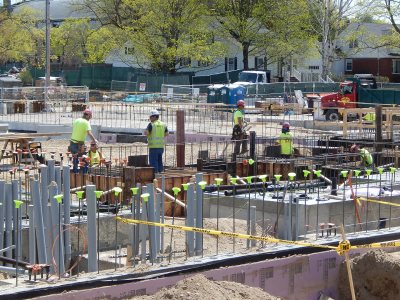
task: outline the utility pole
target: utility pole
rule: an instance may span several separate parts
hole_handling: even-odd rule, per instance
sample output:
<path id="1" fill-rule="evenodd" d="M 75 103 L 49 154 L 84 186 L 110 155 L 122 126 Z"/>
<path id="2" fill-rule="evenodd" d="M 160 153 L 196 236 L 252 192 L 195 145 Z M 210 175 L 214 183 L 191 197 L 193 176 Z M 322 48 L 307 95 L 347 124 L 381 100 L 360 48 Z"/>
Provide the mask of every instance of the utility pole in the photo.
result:
<path id="1" fill-rule="evenodd" d="M 46 59 L 45 64 L 45 89 L 44 93 L 45 99 L 44 98 L 45 104 L 48 100 L 48 88 L 50 84 L 50 0 L 45 0 L 46 5 L 45 6 L 45 13 L 46 29 L 45 50 Z"/>

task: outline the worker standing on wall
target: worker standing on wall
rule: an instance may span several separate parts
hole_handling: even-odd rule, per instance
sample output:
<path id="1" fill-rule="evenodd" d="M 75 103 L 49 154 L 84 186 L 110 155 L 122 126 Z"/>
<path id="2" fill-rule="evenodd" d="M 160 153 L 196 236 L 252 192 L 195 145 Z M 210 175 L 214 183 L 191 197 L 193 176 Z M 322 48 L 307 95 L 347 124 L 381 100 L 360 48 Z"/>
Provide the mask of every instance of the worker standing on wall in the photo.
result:
<path id="1" fill-rule="evenodd" d="M 89 109 L 85 109 L 81 118 L 74 120 L 70 142 L 69 150 L 73 157 L 73 169 L 74 173 L 78 173 L 78 167 L 79 159 L 85 152 L 85 141 L 88 134 L 92 140 L 92 142 L 97 144 L 97 141 L 91 131 L 90 119 L 92 119 L 92 111 Z"/>
<path id="2" fill-rule="evenodd" d="M 163 172 L 163 163 L 162 158 L 164 150 L 165 142 L 165 138 L 169 133 L 167 127 L 164 123 L 159 120 L 159 113 L 157 110 L 153 110 L 150 115 L 150 122 L 144 132 L 148 139 L 149 155 L 149 164 L 155 169 L 155 173 Z"/>
<path id="3" fill-rule="evenodd" d="M 360 155 L 361 165 L 364 167 L 373 167 L 373 158 L 370 152 L 367 150 L 363 148 L 360 148 L 358 145 L 354 144 L 353 144 L 350 149 L 350 152 L 354 153 L 358 153 Z"/>
<path id="4" fill-rule="evenodd" d="M 234 124 L 232 136 L 232 140 L 235 141 L 234 152 L 235 155 L 239 154 L 243 154 L 247 152 L 248 151 L 247 146 L 247 136 L 245 130 L 244 111 L 245 103 L 242 99 L 237 102 L 237 108 L 234 113 L 233 118 Z M 240 152 L 240 148 L 241 146 L 242 150 Z"/>
<path id="5" fill-rule="evenodd" d="M 293 144 L 293 136 L 291 132 L 290 131 L 290 125 L 288 122 L 284 122 L 282 125 L 281 133 L 278 138 L 278 143 L 280 144 L 281 148 L 281 157 L 289 158 L 293 156 L 294 151 Z"/>

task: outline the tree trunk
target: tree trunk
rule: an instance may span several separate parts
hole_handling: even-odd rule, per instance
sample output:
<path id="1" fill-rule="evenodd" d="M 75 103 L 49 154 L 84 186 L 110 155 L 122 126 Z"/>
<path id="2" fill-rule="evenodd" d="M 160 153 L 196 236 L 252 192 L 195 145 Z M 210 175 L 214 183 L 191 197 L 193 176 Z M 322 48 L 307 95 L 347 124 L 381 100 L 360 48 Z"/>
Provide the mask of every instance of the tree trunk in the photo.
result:
<path id="1" fill-rule="evenodd" d="M 248 64 L 249 62 L 249 51 L 250 43 L 248 42 L 244 42 L 243 44 L 242 42 L 242 46 L 243 62 L 243 68 L 244 70 L 248 70 L 249 68 Z"/>

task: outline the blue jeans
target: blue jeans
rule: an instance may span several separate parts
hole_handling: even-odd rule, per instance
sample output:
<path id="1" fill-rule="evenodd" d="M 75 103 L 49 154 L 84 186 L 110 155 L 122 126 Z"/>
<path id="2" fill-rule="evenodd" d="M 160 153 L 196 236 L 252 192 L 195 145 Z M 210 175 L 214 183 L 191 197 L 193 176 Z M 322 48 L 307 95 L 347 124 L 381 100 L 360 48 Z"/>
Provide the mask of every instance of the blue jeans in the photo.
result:
<path id="1" fill-rule="evenodd" d="M 163 172 L 163 164 L 162 157 L 164 150 L 164 148 L 149 148 L 149 165 L 155 169 L 155 173 Z"/>
<path id="2" fill-rule="evenodd" d="M 79 171 L 78 167 L 79 163 L 79 156 L 80 158 L 83 154 L 83 148 L 82 150 L 83 144 L 81 144 L 70 142 L 69 151 L 71 152 L 73 159 L 72 157 L 73 165 L 73 171 L 74 173 L 78 173 Z M 83 173 L 87 173 L 88 168 L 87 164 L 83 169 L 82 167 Z"/>

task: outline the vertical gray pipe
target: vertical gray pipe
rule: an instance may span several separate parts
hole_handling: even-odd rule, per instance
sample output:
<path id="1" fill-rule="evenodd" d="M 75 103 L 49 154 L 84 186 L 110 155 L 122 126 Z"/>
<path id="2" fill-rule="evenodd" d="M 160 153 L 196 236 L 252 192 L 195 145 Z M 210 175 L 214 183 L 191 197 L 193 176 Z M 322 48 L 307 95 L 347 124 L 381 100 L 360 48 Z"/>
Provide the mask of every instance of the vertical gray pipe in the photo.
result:
<path id="1" fill-rule="evenodd" d="M 64 220 L 64 229 L 68 229 L 64 232 L 65 254 L 66 263 L 67 267 L 70 263 L 71 259 L 71 241 L 70 232 L 68 228 L 70 224 L 70 204 L 71 200 L 70 193 L 70 167 L 68 166 L 63 166 L 63 198 Z"/>
<path id="2" fill-rule="evenodd" d="M 4 229 L 4 221 L 6 204 L 5 195 L 5 181 L 1 180 L 0 181 L 0 246 L 1 248 L 4 247 L 4 237 L 5 233 Z"/>
<path id="3" fill-rule="evenodd" d="M 194 185 L 193 184 L 189 184 L 187 192 L 187 210 L 186 225 L 190 227 L 194 227 L 195 223 L 194 221 L 195 203 Z M 188 231 L 187 233 L 186 231 L 187 242 L 188 256 L 191 257 L 194 255 L 194 236 L 195 236 L 194 232 L 190 231 Z"/>
<path id="4" fill-rule="evenodd" d="M 2 200 L 0 200 L 0 247 L 3 248 L 4 246 L 4 213 Z"/>
<path id="5" fill-rule="evenodd" d="M 203 228 L 203 193 L 201 188 L 199 184 L 197 184 L 203 180 L 203 174 L 201 173 L 197 173 L 195 177 L 196 177 L 196 184 L 197 182 L 196 189 L 196 227 L 199 228 Z M 195 235 L 195 251 L 196 255 L 202 255 L 203 251 L 203 242 L 202 233 L 196 232 Z"/>
<path id="6" fill-rule="evenodd" d="M 149 183 L 148 185 L 147 183 L 147 191 L 150 195 L 148 203 L 148 212 L 147 210 L 149 221 L 151 222 L 155 222 L 155 205 L 156 199 L 154 191 L 154 187 L 153 183 Z M 149 234 L 150 256 L 151 261 L 152 263 L 156 261 L 157 257 L 156 235 L 156 230 L 155 226 L 148 226 Z"/>
<path id="7" fill-rule="evenodd" d="M 8 247 L 12 245 L 12 231 L 13 219 L 12 221 L 13 212 L 12 185 L 8 183 L 5 186 L 5 198 L 6 202 L 5 213 L 5 247 Z M 12 258 L 12 250 L 9 250 L 5 252 L 5 256 L 9 258 Z M 9 264 L 7 264 L 7 266 L 12 266 Z"/>
<path id="8" fill-rule="evenodd" d="M 252 235 L 256 235 L 256 206 L 251 206 L 250 209 L 250 234 Z M 256 245 L 256 240 L 250 240 L 250 245 L 251 247 L 255 247 Z"/>
<path id="9" fill-rule="evenodd" d="M 46 161 L 48 168 L 48 180 L 47 184 L 49 184 L 53 181 L 56 181 L 55 176 L 55 161 L 54 159 L 50 159 Z"/>
<path id="10" fill-rule="evenodd" d="M 51 238 L 51 226 L 49 223 L 49 219 L 50 217 L 48 211 L 49 198 L 48 187 L 49 183 L 48 176 L 48 167 L 45 165 L 40 165 L 40 172 L 41 175 L 40 180 L 40 189 L 41 211 L 43 223 L 43 229 L 45 234 L 45 238 L 47 250 L 47 257 L 49 260 L 45 263 L 51 264 Z"/>
<path id="11" fill-rule="evenodd" d="M 141 219 L 141 205 L 140 196 L 142 192 L 141 191 L 141 185 L 140 183 L 136 185 L 139 188 L 138 193 L 135 197 L 135 206 L 134 210 L 135 210 L 134 218 L 137 220 Z M 135 231 L 135 240 L 133 247 L 133 254 L 135 257 L 139 255 L 140 235 L 140 228 L 143 225 L 137 224 L 134 229 Z"/>
<path id="12" fill-rule="evenodd" d="M 55 177 L 54 181 L 57 183 L 58 189 L 58 194 L 60 194 L 62 189 L 61 190 L 62 185 L 61 172 L 61 167 L 59 166 L 55 166 L 54 169 Z"/>
<path id="13" fill-rule="evenodd" d="M 41 264 L 47 264 L 47 256 L 46 237 L 44 227 L 42 203 L 39 190 L 39 180 L 31 180 L 31 186 L 32 200 L 34 207 L 34 222 L 37 240 L 38 262 Z"/>
<path id="14" fill-rule="evenodd" d="M 161 195 L 162 194 L 156 193 L 155 198 L 155 218 L 155 222 L 160 223 L 161 216 L 160 213 Z M 156 250 L 157 256 L 159 252 L 160 254 L 160 247 L 161 235 L 160 237 L 161 231 L 161 227 L 157 227 L 159 226 L 155 227 L 155 233 L 156 245 Z"/>
<path id="15" fill-rule="evenodd" d="M 164 223 L 165 221 L 165 182 L 165 175 L 162 175 L 161 182 L 162 186 L 161 199 L 161 223 Z M 161 227 L 161 237 L 160 246 L 163 252 L 164 248 L 164 227 Z"/>
<path id="16" fill-rule="evenodd" d="M 296 241 L 298 240 L 300 227 L 299 226 L 299 197 L 296 201 L 295 206 L 295 234 L 294 241 Z M 306 202 L 306 199 L 305 200 Z"/>
<path id="17" fill-rule="evenodd" d="M 87 226 L 88 248 L 88 272 L 98 272 L 97 255 L 97 241 L 96 237 L 97 233 L 96 212 L 96 197 L 95 193 L 96 185 L 86 185 L 87 219 Z"/>
<path id="18" fill-rule="evenodd" d="M 139 234 L 141 242 L 140 252 L 141 262 L 144 263 L 146 262 L 146 251 L 147 231 L 147 226 L 145 225 L 141 225 L 140 228 L 140 232 Z M 141 216 L 141 220 L 147 220 L 147 215 L 146 204 L 145 206 L 143 202 L 142 204 Z M 144 192 L 146 191 L 145 187 L 143 187 Z"/>
<path id="19" fill-rule="evenodd" d="M 35 229 L 34 210 L 34 204 L 33 206 L 32 204 L 28 206 L 29 226 L 29 238 L 28 236 L 29 244 L 29 262 L 30 264 L 34 264 L 36 263 L 35 256 L 35 244 L 36 246 L 35 240 L 36 242 L 35 235 Z"/>
<path id="20" fill-rule="evenodd" d="M 52 248 L 54 240 L 53 231 L 54 229 L 55 231 L 55 224 L 52 222 L 56 221 L 52 219 L 52 217 L 51 204 L 49 203 L 46 208 L 47 208 L 47 219 L 46 223 L 47 229 L 46 235 L 47 233 L 46 240 L 46 244 L 48 256 L 48 260 L 47 264 L 52 265 L 52 252 L 53 252 Z"/>
<path id="21" fill-rule="evenodd" d="M 49 192 L 50 206 L 48 206 L 49 212 L 48 228 L 51 228 L 51 234 L 52 235 L 48 236 L 47 249 L 49 255 L 48 259 L 51 264 L 51 269 L 55 274 L 55 270 L 53 267 L 52 260 L 54 260 L 58 270 L 61 271 L 58 266 L 59 262 L 59 244 L 58 240 L 56 241 L 58 234 L 58 207 L 56 199 L 54 199 L 54 196 L 57 195 L 57 185 L 54 180 L 49 186 Z"/>
<path id="22" fill-rule="evenodd" d="M 52 235 L 52 245 L 50 249 L 52 256 L 58 268 L 58 271 L 61 275 L 65 273 L 64 262 L 64 248 L 58 246 L 63 245 L 63 236 L 62 231 L 59 225 L 61 224 L 59 210 L 60 208 L 57 200 L 53 197 L 57 195 L 58 189 L 57 184 L 53 181 L 49 187 L 49 196 L 51 205 L 50 209 L 51 213 L 51 219 L 52 225 L 51 229 Z M 60 231 L 62 233 L 59 235 Z"/>
<path id="23" fill-rule="evenodd" d="M 18 254 L 20 258 L 21 256 L 22 250 L 21 238 L 22 234 L 18 235 L 18 231 L 21 229 L 21 225 L 18 219 L 17 218 L 17 210 L 14 203 L 14 200 L 22 200 L 20 199 L 19 188 L 19 180 L 17 179 L 13 179 L 12 182 L 12 202 L 13 222 L 13 240 L 15 245 L 18 237 L 19 241 L 19 248 L 14 250 L 15 255 L 16 257 L 16 252 L 18 249 Z M 18 215 L 22 215 L 22 207 L 20 211 L 21 213 Z"/>
<path id="24" fill-rule="evenodd" d="M 288 213 L 288 235 L 287 239 L 290 240 L 292 240 L 293 239 L 292 234 L 293 227 L 292 216 L 292 208 L 293 200 L 293 196 L 292 192 L 289 196 Z"/>

